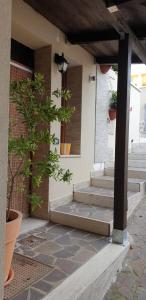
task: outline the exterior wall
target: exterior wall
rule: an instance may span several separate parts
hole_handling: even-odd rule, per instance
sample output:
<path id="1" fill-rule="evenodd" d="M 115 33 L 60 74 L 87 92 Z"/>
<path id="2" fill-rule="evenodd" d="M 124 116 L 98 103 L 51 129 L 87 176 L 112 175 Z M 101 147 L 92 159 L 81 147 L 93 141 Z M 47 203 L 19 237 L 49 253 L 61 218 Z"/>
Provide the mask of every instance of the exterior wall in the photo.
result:
<path id="1" fill-rule="evenodd" d="M 65 37 L 63 33 L 21 0 L 15 0 L 13 3 L 12 28 L 12 37 L 22 43 L 34 49 L 37 49 L 48 45 L 52 45 L 51 70 L 51 92 L 57 88 L 61 88 L 61 74 L 57 71 L 57 66 L 54 62 L 54 54 L 64 52 L 65 58 L 71 62 L 75 62 L 75 65 L 79 65 L 83 66 L 82 87 L 82 107 L 81 130 L 81 155 L 74 157 L 61 157 L 60 161 L 63 168 L 69 168 L 73 173 L 73 179 L 71 184 L 57 183 L 54 180 L 50 179 L 49 190 L 49 194 L 50 202 L 54 201 L 59 198 L 67 196 L 71 197 L 73 189 L 73 184 L 79 182 L 89 180 L 94 161 L 94 140 L 95 118 L 95 82 L 89 82 L 89 75 L 95 75 L 96 71 L 96 68 L 93 57 L 85 50 L 78 46 L 74 46 L 69 43 L 65 43 Z M 55 132 L 60 139 L 60 125 L 56 122 L 51 125 L 51 132 Z M 61 106 L 61 101 L 56 100 L 56 105 Z M 60 145 L 56 147 L 60 151 Z"/>
<path id="2" fill-rule="evenodd" d="M 23 182 L 20 176 L 16 180 L 13 193 L 12 195 L 12 199 L 11 208 L 18 210 L 22 212 L 24 216 L 28 216 L 29 214 L 29 204 L 27 200 L 26 199 L 27 193 L 28 195 L 29 181 L 27 180 L 26 179 L 24 184 Z M 17 112 L 15 104 L 10 102 L 10 109 L 9 113 L 10 123 L 10 128 L 12 136 L 15 137 L 22 135 L 26 135 L 27 133 L 25 126 L 23 122 L 22 118 L 18 112 Z M 10 73 L 10 77 L 11 81 L 15 80 L 18 81 L 27 78 L 31 78 L 32 76 L 32 72 L 26 69 L 22 66 L 16 63 L 11 63 Z M 13 158 L 14 159 L 10 159 L 11 167 L 13 172 L 15 172 L 16 168 L 20 163 L 20 159 L 17 158 L 17 157 Z M 23 192 L 20 188 L 22 184 L 22 182 L 25 186 Z"/>
<path id="3" fill-rule="evenodd" d="M 44 75 L 44 83 L 46 91 L 47 91 L 47 95 L 51 95 L 51 56 L 52 50 L 51 46 L 47 46 L 36 50 L 35 53 L 35 72 L 40 73 Z M 41 196 L 43 200 L 43 204 L 42 202 L 41 208 L 36 209 L 32 214 L 33 216 L 38 217 L 43 219 L 47 219 L 48 217 L 48 212 L 49 192 L 49 178 L 45 178 L 38 189 L 37 190 L 37 194 Z M 47 154 L 49 150 L 49 146 L 45 144 L 44 144 L 40 146 L 38 151 L 33 160 L 40 160 Z M 42 125 L 40 123 L 39 127 L 40 131 L 42 129 Z"/>
<path id="4" fill-rule="evenodd" d="M 108 110 L 110 99 L 110 90 L 117 90 L 117 77 L 116 73 L 111 70 L 110 69 L 108 73 L 104 74 L 101 73 L 99 67 L 97 70 L 97 89 L 96 112 L 96 129 L 95 162 L 98 163 L 103 163 L 114 159 L 115 145 L 115 140 L 116 120 L 110 121 L 108 114 Z M 131 151 L 131 139 L 135 143 L 139 143 L 139 133 L 140 111 L 140 90 L 133 85 L 131 85 L 130 100 L 130 109 L 129 132 L 129 151 Z"/>
<path id="5" fill-rule="evenodd" d="M 11 21 L 11 0 L 0 0 L 0 18 L 2 26 L 0 26 L 0 42 L 1 48 L 0 71 L 0 128 L 0 142 L 1 140 L 0 147 L 0 299 L 3 300 L 3 292 L 4 270 L 4 263 L 5 241 L 5 233 L 6 211 L 6 202 L 7 180 L 7 152 L 8 134 L 9 112 L 9 77 L 10 71 L 9 67 L 10 61 L 10 43 Z"/>
<path id="6" fill-rule="evenodd" d="M 139 133 L 139 129 L 140 111 L 140 90 L 136 87 L 133 85 L 131 85 L 130 98 L 130 104 L 129 123 L 129 152 L 131 152 L 131 149 L 132 143 L 139 143 L 140 136 Z M 114 159 L 115 147 L 115 136 L 116 124 L 116 120 L 115 120 L 109 123 L 109 133 L 108 138 L 109 136 L 108 143 L 109 153 L 108 160 L 112 160 Z"/>
<path id="7" fill-rule="evenodd" d="M 140 119 L 140 111 L 141 95 L 140 90 L 133 85 L 131 85 L 130 102 L 130 115 L 129 132 L 129 153 L 131 150 L 131 141 L 133 141 L 133 143 L 139 143 L 140 139 L 139 127 Z"/>
<path id="8" fill-rule="evenodd" d="M 102 163 L 107 161 L 109 157 L 109 151 L 108 147 L 113 148 L 113 134 L 115 130 L 115 121 L 111 122 L 109 122 L 108 108 L 109 107 L 110 97 L 110 91 L 112 90 L 116 90 L 117 88 L 117 77 L 115 73 L 110 69 L 106 74 L 102 74 L 99 67 L 98 69 L 97 67 L 97 89 L 96 94 L 97 92 L 96 99 L 96 128 L 95 149 L 95 162 L 98 163 Z"/>
<path id="9" fill-rule="evenodd" d="M 140 142 L 145 143 L 146 141 L 146 120 L 144 108 L 146 104 L 146 87 L 141 87 L 140 90 L 141 90 L 140 105 Z"/>
<path id="10" fill-rule="evenodd" d="M 71 143 L 71 154 L 76 155 L 80 154 L 80 150 L 81 132 L 81 116 L 82 102 L 81 104 L 82 96 L 82 67 L 80 66 L 73 66 L 75 67 L 70 67 L 67 72 L 66 84 L 67 84 L 66 88 L 70 90 L 72 94 L 69 104 L 71 107 L 75 107 L 75 111 L 72 116 L 71 120 L 66 126 L 66 143 Z"/>

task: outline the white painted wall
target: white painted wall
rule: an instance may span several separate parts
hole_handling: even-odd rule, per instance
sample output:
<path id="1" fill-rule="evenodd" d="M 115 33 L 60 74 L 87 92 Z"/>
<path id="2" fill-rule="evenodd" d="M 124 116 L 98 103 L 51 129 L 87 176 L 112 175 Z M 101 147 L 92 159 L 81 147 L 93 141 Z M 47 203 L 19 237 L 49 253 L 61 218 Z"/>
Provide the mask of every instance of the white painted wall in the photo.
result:
<path id="1" fill-rule="evenodd" d="M 144 86 L 140 88 L 141 93 L 140 102 L 140 143 L 146 143 L 146 133 L 144 132 L 144 128 L 146 125 L 146 123 L 144 117 L 144 107 L 146 104 L 146 86 Z"/>
<path id="2" fill-rule="evenodd" d="M 141 93 L 139 89 L 133 85 L 131 83 L 130 101 L 130 112 L 129 129 L 129 153 L 131 150 L 131 140 L 133 140 L 133 143 L 139 143 L 140 139 L 139 127 L 140 119 L 140 99 Z"/>
<path id="3" fill-rule="evenodd" d="M 131 152 L 131 146 L 132 146 L 131 142 L 133 139 L 133 143 L 139 143 L 140 139 L 139 129 L 140 115 L 140 91 L 138 88 L 133 85 L 131 85 L 130 96 L 130 104 L 129 123 L 129 152 Z M 109 130 L 108 141 L 109 155 L 108 159 L 110 160 L 114 159 L 115 145 L 115 134 L 116 124 L 116 120 L 109 122 Z"/>
<path id="4" fill-rule="evenodd" d="M 113 137 L 115 129 L 115 121 L 109 122 L 109 118 L 108 111 L 110 99 L 111 94 L 110 93 L 111 90 L 116 90 L 117 88 L 117 76 L 113 70 L 111 68 L 106 74 L 102 74 L 99 67 L 97 69 L 97 89 L 96 94 L 97 92 L 96 99 L 96 137 L 95 142 L 96 140 L 95 149 L 95 162 L 98 163 L 102 163 L 107 161 L 109 157 L 109 148 L 111 148 L 113 152 L 113 141 L 114 137 Z"/>
<path id="5" fill-rule="evenodd" d="M 116 120 L 111 121 L 109 120 L 108 111 L 110 99 L 110 90 L 117 90 L 117 74 L 111 70 L 107 73 L 103 75 L 98 67 L 97 76 L 97 89 L 96 112 L 96 130 L 95 163 L 101 163 L 106 162 L 114 159 L 115 145 L 115 138 Z M 139 143 L 140 137 L 139 133 L 140 111 L 140 94 L 141 94 L 139 89 L 133 85 L 131 85 L 130 98 L 130 104 L 131 112 L 130 110 L 129 129 L 129 151 L 131 151 L 131 139 L 135 143 Z"/>
<path id="6" fill-rule="evenodd" d="M 53 92 L 56 88 L 61 88 L 61 76 L 54 61 L 54 54 L 64 52 L 65 57 L 69 60 L 83 66 L 83 79 L 82 83 L 83 87 L 82 94 L 82 113 L 81 136 L 81 155 L 77 157 L 64 157 L 60 159 L 62 168 L 69 168 L 73 173 L 73 179 L 71 184 L 57 183 L 54 180 L 50 179 L 49 184 L 49 199 L 52 201 L 67 196 L 72 195 L 73 183 L 76 183 L 89 180 L 94 161 L 94 145 L 95 123 L 95 82 L 89 82 L 89 75 L 96 75 L 96 68 L 93 57 L 85 50 L 79 46 L 74 46 L 69 43 L 65 43 L 65 37 L 63 33 L 21 0 L 14 0 L 13 3 L 12 28 L 12 37 L 17 40 L 34 49 L 47 45 L 52 45 L 52 67 L 51 74 L 52 84 L 51 88 Z M 60 125 L 56 122 L 51 127 L 51 131 L 56 133 L 56 134 L 60 139 Z M 60 101 L 58 101 L 56 105 L 60 105 Z"/>

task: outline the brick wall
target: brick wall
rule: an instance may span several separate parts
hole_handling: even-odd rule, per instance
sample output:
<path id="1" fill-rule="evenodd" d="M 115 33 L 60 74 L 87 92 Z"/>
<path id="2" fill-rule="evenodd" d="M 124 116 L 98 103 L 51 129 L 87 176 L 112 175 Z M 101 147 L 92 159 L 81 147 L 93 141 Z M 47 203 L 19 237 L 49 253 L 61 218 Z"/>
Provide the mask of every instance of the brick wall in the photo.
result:
<path id="1" fill-rule="evenodd" d="M 14 188 L 14 193 L 13 191 L 11 207 L 20 211 L 23 212 L 24 216 L 27 216 L 29 213 L 29 206 L 26 195 L 27 195 L 28 191 L 29 184 L 28 180 L 25 180 L 24 185 L 24 190 L 23 192 L 20 188 L 22 184 L 23 183 L 22 178 L 18 177 L 16 181 Z M 10 119 L 10 131 L 11 129 L 12 136 L 16 137 L 22 135 L 26 135 L 27 133 L 23 120 L 21 116 L 17 111 L 15 105 L 16 104 L 10 103 L 9 117 Z M 25 78 L 30 78 L 32 77 L 32 73 L 28 71 L 21 68 L 21 66 L 17 67 L 18 66 L 11 65 L 10 71 L 10 75 L 11 81 L 14 80 L 21 80 Z M 13 160 L 11 157 L 10 161 L 12 168 L 12 172 L 15 172 L 16 168 L 20 164 L 20 160 L 16 157 L 14 158 L 13 156 Z"/>
<path id="2" fill-rule="evenodd" d="M 51 46 L 46 46 L 35 51 L 35 72 L 38 72 L 44 75 L 45 85 L 46 90 L 48 95 L 52 94 L 51 93 L 51 50 L 52 52 Z M 48 219 L 49 215 L 48 213 L 49 209 L 49 178 L 45 178 L 41 184 L 41 185 L 37 190 L 37 194 L 40 195 L 43 200 L 41 207 L 37 209 L 33 212 L 33 216 L 44 219 Z M 44 155 L 49 152 L 49 146 L 45 144 L 40 146 L 39 150 L 36 155 L 35 154 L 34 160 L 39 160 L 43 159 Z M 41 123 L 38 129 L 38 130 L 42 128 Z"/>

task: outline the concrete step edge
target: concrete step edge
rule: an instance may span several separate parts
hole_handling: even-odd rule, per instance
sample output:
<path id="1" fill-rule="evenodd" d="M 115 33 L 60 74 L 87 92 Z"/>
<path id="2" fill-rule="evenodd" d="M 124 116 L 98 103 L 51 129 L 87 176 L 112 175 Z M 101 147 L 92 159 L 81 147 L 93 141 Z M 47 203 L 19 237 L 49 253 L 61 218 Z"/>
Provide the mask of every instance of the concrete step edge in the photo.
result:
<path id="1" fill-rule="evenodd" d="M 50 212 L 50 220 L 53 222 L 68 226 L 79 229 L 84 230 L 90 232 L 97 233 L 106 236 L 110 236 L 112 231 L 112 226 L 113 222 L 112 220 L 110 221 L 109 222 L 98 219 L 91 218 L 75 215 L 77 214 L 72 214 L 64 212 L 56 211 L 58 210 L 54 210 Z"/>

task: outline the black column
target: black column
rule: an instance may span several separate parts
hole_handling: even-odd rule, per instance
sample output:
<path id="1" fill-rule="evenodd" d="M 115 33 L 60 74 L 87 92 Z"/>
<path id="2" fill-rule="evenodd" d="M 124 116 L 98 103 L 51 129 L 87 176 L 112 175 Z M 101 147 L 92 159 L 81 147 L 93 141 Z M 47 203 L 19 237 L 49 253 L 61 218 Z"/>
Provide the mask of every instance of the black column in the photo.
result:
<path id="1" fill-rule="evenodd" d="M 114 230 L 118 230 L 123 231 L 126 229 L 127 223 L 127 192 L 128 170 L 128 146 L 129 124 L 129 117 L 130 95 L 131 68 L 131 41 L 129 35 L 125 34 L 125 38 L 119 41 L 119 54 L 118 77 L 118 85 L 117 96 L 118 100 L 117 107 L 116 135 L 115 159 L 114 190 Z M 113 235 L 113 242 L 115 238 Z"/>

